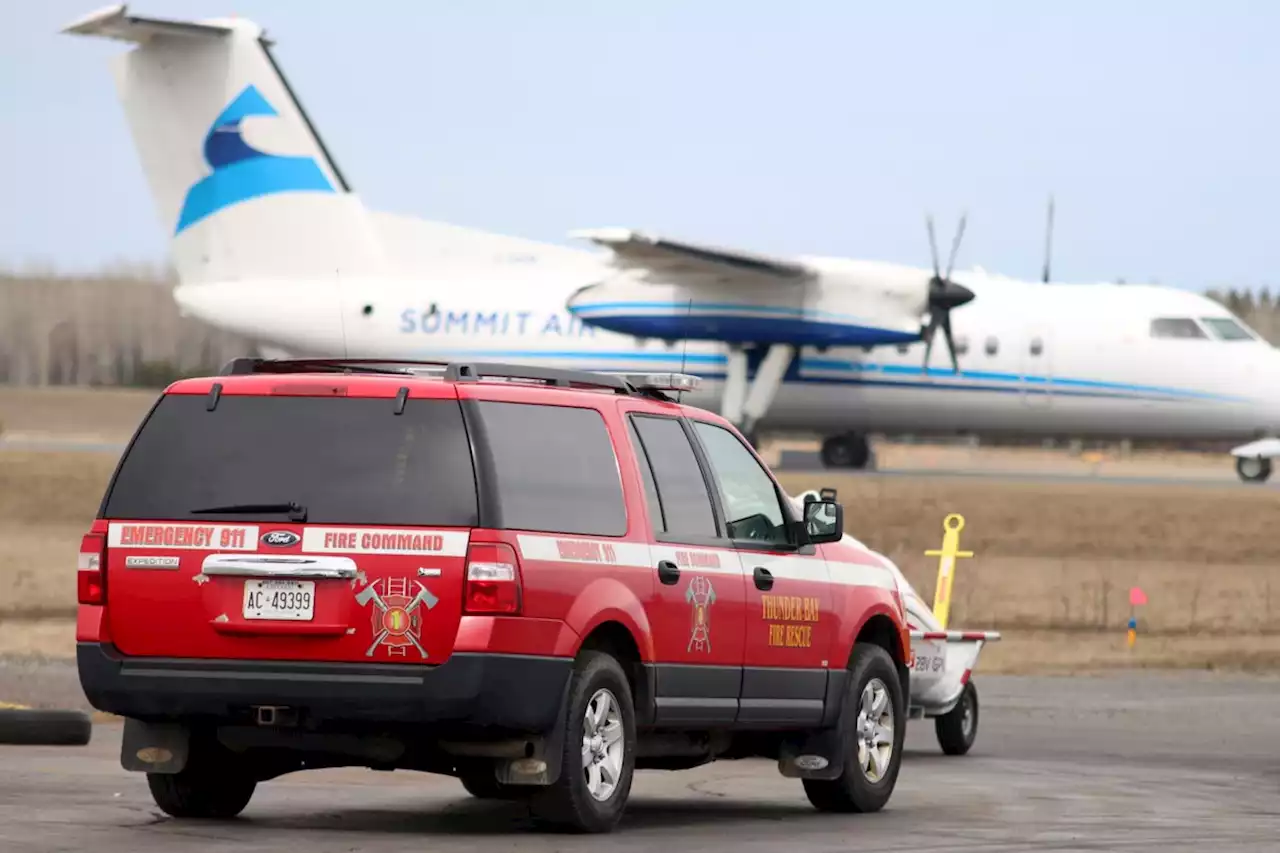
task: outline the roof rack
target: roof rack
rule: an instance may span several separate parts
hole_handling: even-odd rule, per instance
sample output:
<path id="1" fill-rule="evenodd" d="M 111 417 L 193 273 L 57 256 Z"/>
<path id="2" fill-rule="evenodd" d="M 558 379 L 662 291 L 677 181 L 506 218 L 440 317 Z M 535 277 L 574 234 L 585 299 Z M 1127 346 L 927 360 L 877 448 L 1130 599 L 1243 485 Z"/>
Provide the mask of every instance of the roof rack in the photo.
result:
<path id="1" fill-rule="evenodd" d="M 358 358 L 322 358 L 268 359 L 252 357 L 239 357 L 226 362 L 219 375 L 247 375 L 269 373 L 337 372 L 342 373 L 409 374 L 413 373 L 412 367 L 446 367 L 450 362 L 438 360 L 417 360 Z"/>
<path id="2" fill-rule="evenodd" d="M 578 387 L 608 389 L 623 394 L 638 394 L 671 401 L 665 392 L 693 391 L 699 386 L 699 377 L 680 373 L 621 373 L 580 371 L 530 365 L 433 360 L 358 358 L 317 358 L 271 359 L 241 357 L 230 360 L 222 369 L 220 375 L 280 374 L 314 372 L 361 373 L 392 375 L 411 375 L 426 371 L 439 373 L 444 380 L 455 382 L 472 382 L 490 378 L 537 381 L 564 388 Z"/>

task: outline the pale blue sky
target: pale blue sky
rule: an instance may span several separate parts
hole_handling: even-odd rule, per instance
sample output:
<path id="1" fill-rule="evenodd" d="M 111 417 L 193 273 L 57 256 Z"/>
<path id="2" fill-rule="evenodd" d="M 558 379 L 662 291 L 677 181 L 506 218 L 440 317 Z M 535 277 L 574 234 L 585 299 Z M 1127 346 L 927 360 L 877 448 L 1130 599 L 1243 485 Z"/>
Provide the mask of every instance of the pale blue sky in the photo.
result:
<path id="1" fill-rule="evenodd" d="M 1275 285 L 1280 169 L 1277 160 L 1280 3 L 1176 0 L 902 2 L 714 0 L 403 0 L 216 0 L 148 0 L 130 5 L 138 13 L 177 17 L 239 14 L 262 23 L 278 42 L 278 57 L 349 180 L 370 206 L 562 243 L 569 228 L 624 224 L 759 251 L 842 255 L 927 264 L 924 210 L 937 214 L 944 251 L 961 208 L 971 211 L 961 262 L 1034 279 L 1041 269 L 1045 196 L 1056 193 L 1055 279 L 1151 278 L 1182 287 Z M 122 45 L 58 35 L 57 29 L 105 0 L 9 0 L 0 39 L 0 266 L 42 262 L 83 270 L 112 259 L 162 261 L 166 246 L 105 63 Z"/>

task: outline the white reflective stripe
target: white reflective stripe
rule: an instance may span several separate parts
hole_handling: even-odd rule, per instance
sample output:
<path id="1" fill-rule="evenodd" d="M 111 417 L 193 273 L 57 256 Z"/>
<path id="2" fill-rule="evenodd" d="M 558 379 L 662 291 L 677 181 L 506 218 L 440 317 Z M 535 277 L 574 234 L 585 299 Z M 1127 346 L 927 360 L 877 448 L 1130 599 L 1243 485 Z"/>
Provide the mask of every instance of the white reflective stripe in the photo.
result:
<path id="1" fill-rule="evenodd" d="M 832 584 L 848 586 L 863 586 L 874 587 L 892 591 L 897 589 L 896 581 L 891 571 L 880 566 L 864 564 L 831 561 L 827 563 L 830 573 Z"/>
<path id="2" fill-rule="evenodd" d="M 520 533 L 517 537 L 522 559 L 656 568 L 658 561 L 673 561 L 682 571 L 726 575 L 739 574 L 751 576 L 757 566 L 765 568 L 778 579 L 870 587 L 892 591 L 896 589 L 893 573 L 879 565 L 842 562 L 824 562 L 821 558 L 670 544 L 647 544 L 578 537 Z"/>
<path id="3" fill-rule="evenodd" d="M 738 553 L 730 550 L 689 546 L 664 545 L 650 546 L 654 568 L 660 560 L 674 563 L 681 571 L 696 574 L 705 574 L 742 575 L 743 569 Z"/>
<path id="4" fill-rule="evenodd" d="M 516 536 L 522 559 L 528 560 L 642 567 L 657 566 L 651 556 L 648 544 L 591 538 L 520 533 Z"/>
<path id="5" fill-rule="evenodd" d="M 467 554 L 470 530 L 415 528 L 403 528 L 309 527 L 303 530 L 302 551 L 310 553 L 376 554 L 463 557 Z"/>
<path id="6" fill-rule="evenodd" d="M 762 568 L 770 572 L 776 580 L 788 580 L 818 583 L 825 583 L 829 581 L 828 571 L 824 561 L 818 557 L 806 557 L 787 555 L 777 555 L 741 550 L 740 555 L 744 570 L 748 575 L 752 575 L 757 567 Z"/>

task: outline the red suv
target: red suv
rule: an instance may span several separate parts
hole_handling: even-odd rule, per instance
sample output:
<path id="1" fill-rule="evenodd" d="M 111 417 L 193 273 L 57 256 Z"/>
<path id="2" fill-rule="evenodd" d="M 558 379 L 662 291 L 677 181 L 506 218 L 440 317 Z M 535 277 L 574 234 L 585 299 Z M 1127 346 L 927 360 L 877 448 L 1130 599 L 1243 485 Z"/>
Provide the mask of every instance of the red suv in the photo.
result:
<path id="1" fill-rule="evenodd" d="M 227 818 L 245 809 L 258 783 L 301 769 L 342 766 L 416 770 L 456 776 L 473 796 L 526 800 L 534 816 L 564 828 L 607 832 L 622 815 L 636 768 L 685 769 L 718 759 L 767 756 L 823 811 L 875 811 L 886 803 L 896 782 L 905 731 L 909 636 L 895 579 L 872 554 L 842 542 L 842 508 L 832 501 L 794 502 L 728 421 L 671 399 L 697 379 L 678 374 L 637 377 L 503 365 L 334 360 L 236 359 L 217 377 L 181 380 L 164 391 L 125 451 L 79 555 L 78 671 L 92 706 L 125 717 L 122 765 L 146 773 L 155 802 L 173 817 Z"/>

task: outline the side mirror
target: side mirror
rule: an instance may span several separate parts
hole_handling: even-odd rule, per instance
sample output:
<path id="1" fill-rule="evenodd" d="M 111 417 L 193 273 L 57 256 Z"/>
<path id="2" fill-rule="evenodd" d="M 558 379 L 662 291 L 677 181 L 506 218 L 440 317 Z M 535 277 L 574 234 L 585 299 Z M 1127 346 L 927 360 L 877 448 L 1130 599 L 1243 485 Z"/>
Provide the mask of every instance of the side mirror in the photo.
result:
<path id="1" fill-rule="evenodd" d="M 821 500 L 805 503 L 804 508 L 804 524 L 810 543 L 819 544 L 840 541 L 844 534 L 843 513 L 842 505 L 830 500 Z"/>

